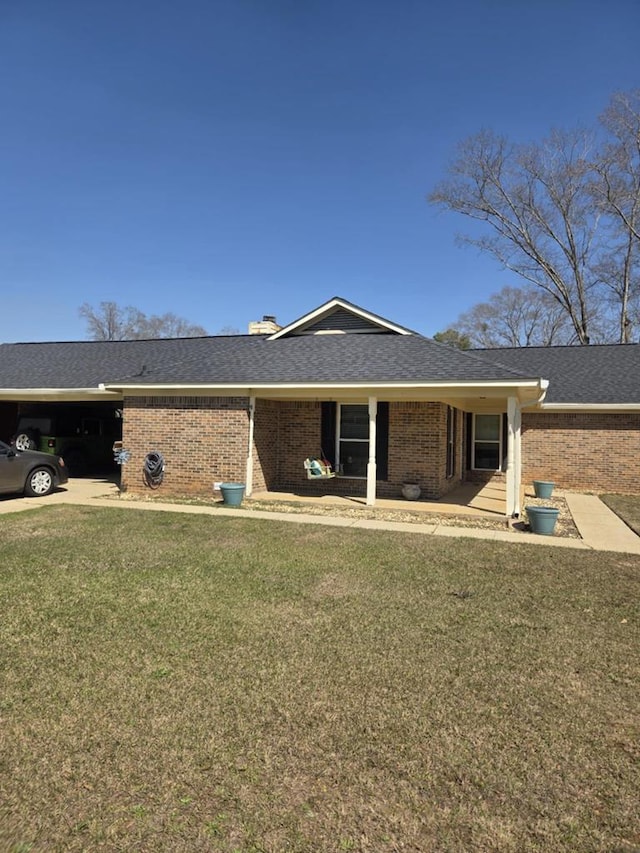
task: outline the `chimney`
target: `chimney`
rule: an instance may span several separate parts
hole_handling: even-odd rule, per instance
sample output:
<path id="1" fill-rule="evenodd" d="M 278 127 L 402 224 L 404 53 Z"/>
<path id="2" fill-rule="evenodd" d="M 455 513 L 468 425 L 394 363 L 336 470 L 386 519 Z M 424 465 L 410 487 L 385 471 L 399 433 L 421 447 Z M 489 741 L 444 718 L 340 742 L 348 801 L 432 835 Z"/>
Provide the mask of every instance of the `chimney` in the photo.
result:
<path id="1" fill-rule="evenodd" d="M 273 315 L 263 315 L 262 321 L 253 321 L 248 324 L 248 333 L 251 335 L 268 334 L 272 334 L 278 331 L 282 328 L 276 321 L 276 317 Z"/>

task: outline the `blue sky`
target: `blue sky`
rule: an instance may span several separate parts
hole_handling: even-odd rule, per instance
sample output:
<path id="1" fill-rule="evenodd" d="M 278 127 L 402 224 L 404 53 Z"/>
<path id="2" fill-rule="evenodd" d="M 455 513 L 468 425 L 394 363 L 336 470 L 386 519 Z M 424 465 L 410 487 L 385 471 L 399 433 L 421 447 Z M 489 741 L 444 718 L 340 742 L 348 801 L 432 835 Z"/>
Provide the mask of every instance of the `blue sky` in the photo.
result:
<path id="1" fill-rule="evenodd" d="M 0 1 L 0 341 L 81 339 L 87 334 L 77 308 L 84 302 L 113 301 L 152 313 L 175 312 L 215 333 L 229 326 L 245 331 L 248 321 L 272 313 L 284 324 L 337 294 L 422 333 L 432 334 L 453 322 L 460 312 L 516 279 L 476 250 L 457 247 L 454 236 L 467 223 L 430 207 L 424 198 L 442 176 L 458 142 L 485 126 L 521 142 L 542 138 L 552 126 L 592 125 L 614 92 L 639 86 L 640 2 L 631 0 L 459 0 L 436 2 L 405 0 L 58 0 Z"/>

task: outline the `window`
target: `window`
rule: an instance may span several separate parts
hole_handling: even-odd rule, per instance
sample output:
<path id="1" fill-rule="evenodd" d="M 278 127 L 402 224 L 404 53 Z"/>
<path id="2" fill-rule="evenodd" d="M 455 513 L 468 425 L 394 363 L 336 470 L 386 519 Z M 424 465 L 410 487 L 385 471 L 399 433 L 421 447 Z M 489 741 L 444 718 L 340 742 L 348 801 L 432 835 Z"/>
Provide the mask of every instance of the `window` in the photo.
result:
<path id="1" fill-rule="evenodd" d="M 455 473 L 456 461 L 456 452 L 457 410 L 451 406 L 447 406 L 447 438 L 446 477 L 449 479 L 453 477 Z"/>
<path id="2" fill-rule="evenodd" d="M 338 411 L 338 470 L 342 475 L 352 477 L 366 477 L 369 454 L 369 414 L 367 405 L 340 405 Z"/>
<path id="3" fill-rule="evenodd" d="M 369 422 L 368 405 L 339 405 L 335 402 L 326 401 L 321 404 L 321 429 L 320 446 L 325 456 L 331 463 L 337 473 L 354 477 L 366 477 L 369 449 Z M 376 420 L 376 477 L 379 482 L 387 480 L 388 470 L 389 402 L 378 400 Z"/>
<path id="4" fill-rule="evenodd" d="M 473 419 L 472 468 L 478 470 L 491 470 L 496 471 L 501 470 L 502 448 L 502 414 L 476 414 Z"/>

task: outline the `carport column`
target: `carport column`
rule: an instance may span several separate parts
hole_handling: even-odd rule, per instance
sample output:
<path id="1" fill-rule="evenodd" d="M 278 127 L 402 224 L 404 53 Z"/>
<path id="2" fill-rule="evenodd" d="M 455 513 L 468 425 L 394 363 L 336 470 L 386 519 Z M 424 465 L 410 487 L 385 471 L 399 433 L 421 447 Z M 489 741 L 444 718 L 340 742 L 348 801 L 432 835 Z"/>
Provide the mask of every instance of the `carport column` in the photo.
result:
<path id="1" fill-rule="evenodd" d="M 249 398 L 249 420 L 248 443 L 248 452 L 246 464 L 246 480 L 245 495 L 250 496 L 253 489 L 253 454 L 254 432 L 255 400 L 253 396 Z"/>
<path id="2" fill-rule="evenodd" d="M 369 397 L 368 405 L 369 411 L 369 455 L 367 469 L 367 485 L 366 504 L 371 506 L 375 504 L 376 494 L 376 428 L 377 406 L 377 398 L 373 397 Z"/>
<path id="3" fill-rule="evenodd" d="M 506 483 L 506 515 L 510 518 L 520 514 L 520 508 L 521 458 L 520 451 L 520 411 L 516 397 L 509 397 L 507 401 L 507 460 Z"/>

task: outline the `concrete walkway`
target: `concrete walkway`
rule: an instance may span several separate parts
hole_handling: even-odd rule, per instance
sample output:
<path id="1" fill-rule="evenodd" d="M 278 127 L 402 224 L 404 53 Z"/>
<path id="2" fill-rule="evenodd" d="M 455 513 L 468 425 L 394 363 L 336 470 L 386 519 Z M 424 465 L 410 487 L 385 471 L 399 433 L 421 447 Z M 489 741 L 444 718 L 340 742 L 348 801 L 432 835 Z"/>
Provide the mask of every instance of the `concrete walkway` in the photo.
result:
<path id="1" fill-rule="evenodd" d="M 481 539 L 518 544 L 546 545 L 554 547 L 617 552 L 640 555 L 640 540 L 597 496 L 567 493 L 563 493 L 582 539 L 547 536 L 526 533 L 467 527 L 455 527 L 434 522 L 416 523 L 387 521 L 337 516 L 321 516 L 304 513 L 292 513 L 181 504 L 120 499 L 116 484 L 102 480 L 71 480 L 68 486 L 44 498 L 33 499 L 20 497 L 0 499 L 0 514 L 32 510 L 49 505 L 69 504 L 161 512 L 165 512 L 285 521 L 291 523 L 404 532 L 416 534 Z"/>
<path id="2" fill-rule="evenodd" d="M 640 554 L 640 538 L 608 507 L 596 496 L 576 493 L 564 493 L 564 497 L 577 527 L 586 545 L 594 550 L 607 551 L 615 551 Z"/>

